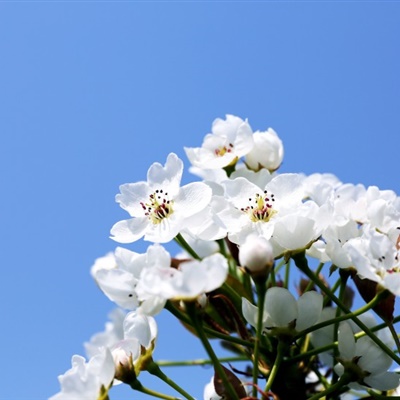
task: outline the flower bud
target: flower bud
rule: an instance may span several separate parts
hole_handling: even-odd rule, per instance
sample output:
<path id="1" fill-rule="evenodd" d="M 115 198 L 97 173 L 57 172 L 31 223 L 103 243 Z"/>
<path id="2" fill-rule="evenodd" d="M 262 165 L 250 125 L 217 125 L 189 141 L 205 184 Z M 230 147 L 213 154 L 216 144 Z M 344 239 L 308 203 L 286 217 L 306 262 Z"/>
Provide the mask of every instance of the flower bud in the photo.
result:
<path id="1" fill-rule="evenodd" d="M 246 268 L 246 269 L 252 276 L 267 275 L 269 271 L 274 265 L 273 247 L 268 240 L 261 236 L 249 235 L 239 249 L 239 257 L 240 265 Z"/>
<path id="2" fill-rule="evenodd" d="M 135 369 L 135 363 L 140 355 L 140 345 L 138 339 L 125 339 L 115 344 L 111 349 L 111 353 L 113 357 L 116 371 L 115 374 L 115 378 L 127 384 L 129 384 L 135 381 L 137 375 Z"/>
<path id="3" fill-rule="evenodd" d="M 250 169 L 257 171 L 262 168 L 265 168 L 272 172 L 278 169 L 283 159 L 284 150 L 283 149 L 283 145 L 281 140 L 273 129 L 269 128 L 267 131 L 263 132 L 258 131 L 253 134 L 254 144 L 253 149 L 245 156 L 245 162 Z"/>

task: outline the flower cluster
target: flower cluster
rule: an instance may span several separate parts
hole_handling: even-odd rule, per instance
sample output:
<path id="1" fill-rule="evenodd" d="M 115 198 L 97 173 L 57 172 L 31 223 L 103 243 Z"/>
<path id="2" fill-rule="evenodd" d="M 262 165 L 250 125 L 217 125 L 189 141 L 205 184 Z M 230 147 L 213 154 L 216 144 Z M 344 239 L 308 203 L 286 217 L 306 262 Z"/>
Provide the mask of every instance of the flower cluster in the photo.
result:
<path id="1" fill-rule="evenodd" d="M 400 344 L 395 330 L 394 301 L 400 294 L 400 198 L 392 191 L 343 183 L 332 174 L 278 173 L 284 154 L 282 141 L 273 129 L 253 132 L 248 121 L 228 114 L 225 119 L 216 119 L 200 147 L 184 148 L 191 165 L 190 171 L 201 180 L 181 186 L 184 163 L 174 152 L 168 155 L 165 164 L 155 163 L 150 166 L 146 180 L 121 185 L 115 201 L 129 214 L 130 218 L 115 223 L 111 230 L 111 239 L 125 245 L 142 239 L 151 243 L 143 254 L 121 247 L 95 261 L 90 272 L 102 292 L 119 307 L 110 317 L 104 332 L 95 335 L 85 346 L 89 362 L 79 355 L 72 358 L 72 368 L 60 377 L 61 391 L 50 400 L 108 400 L 110 387 L 122 382 L 135 390 L 161 398 L 175 398 L 144 388 L 138 379 L 141 371 L 147 371 L 163 380 L 186 399 L 193 400 L 192 395 L 167 377 L 153 358 L 157 334 L 155 318 L 163 309 L 168 310 L 197 336 L 206 349 L 214 374 L 210 382 L 205 382 L 204 399 L 301 399 L 318 399 L 330 395 L 335 397 L 352 390 L 368 392 L 370 396 L 387 396 L 399 386 L 399 375 L 389 370 L 393 362 L 400 363 Z M 247 363 L 239 380 L 236 369 L 225 367 L 212 346 L 210 339 L 219 339 L 233 352 L 237 362 Z M 365 304 L 353 310 L 353 291 L 349 285 L 351 279 Z M 173 257 L 164 246 L 174 240 L 183 250 Z M 382 324 L 371 323 L 370 309 L 382 319 Z M 296 289 L 298 300 L 291 292 Z"/>

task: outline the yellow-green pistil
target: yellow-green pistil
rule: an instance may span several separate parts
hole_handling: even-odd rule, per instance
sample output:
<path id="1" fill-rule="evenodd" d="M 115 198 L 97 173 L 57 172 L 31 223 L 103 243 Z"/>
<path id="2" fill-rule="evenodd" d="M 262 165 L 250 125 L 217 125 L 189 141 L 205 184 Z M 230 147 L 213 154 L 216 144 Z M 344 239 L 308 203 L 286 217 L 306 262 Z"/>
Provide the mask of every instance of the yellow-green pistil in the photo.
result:
<path id="1" fill-rule="evenodd" d="M 241 208 L 241 211 L 245 212 L 250 216 L 251 221 L 256 222 L 262 221 L 265 222 L 269 221 L 270 219 L 277 211 L 273 209 L 273 202 L 275 201 L 274 194 L 268 194 L 268 190 L 264 190 L 263 195 L 256 193 L 254 198 L 249 198 L 250 205 L 244 208 Z"/>
<path id="2" fill-rule="evenodd" d="M 143 202 L 140 203 L 146 215 L 150 221 L 154 224 L 159 224 L 165 218 L 169 216 L 173 213 L 173 200 L 168 199 L 168 193 L 163 191 L 162 189 L 158 189 L 153 193 L 149 195 L 149 201 L 145 203 Z"/>

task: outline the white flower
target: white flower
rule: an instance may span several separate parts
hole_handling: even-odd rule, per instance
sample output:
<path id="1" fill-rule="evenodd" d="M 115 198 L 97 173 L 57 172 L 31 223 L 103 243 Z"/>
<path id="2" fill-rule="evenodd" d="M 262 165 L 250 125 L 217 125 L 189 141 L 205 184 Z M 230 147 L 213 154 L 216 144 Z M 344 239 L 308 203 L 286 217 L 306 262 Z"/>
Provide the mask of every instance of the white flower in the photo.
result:
<path id="1" fill-rule="evenodd" d="M 134 310 L 138 309 L 143 313 L 150 315 L 154 315 L 161 311 L 165 304 L 165 299 L 142 291 L 138 291 L 137 287 L 144 269 L 158 268 L 167 270 L 171 270 L 171 259 L 169 253 L 160 245 L 153 245 L 148 247 L 147 252 L 143 254 L 136 253 L 129 250 L 118 247 L 115 251 L 114 262 L 111 257 L 106 258 L 110 261 L 109 265 L 102 263 L 101 269 L 97 262 L 92 269 L 92 274 L 100 288 L 109 299 L 125 309 Z"/>
<path id="2" fill-rule="evenodd" d="M 196 298 L 203 293 L 206 293 L 216 289 L 224 283 L 228 274 L 228 264 L 226 258 L 218 253 L 207 257 L 200 261 L 195 260 L 181 263 L 178 269 L 171 268 L 167 269 L 163 268 L 153 268 L 144 270 L 139 285 L 142 290 L 165 299 L 183 299 L 187 300 Z"/>
<path id="3" fill-rule="evenodd" d="M 390 237 L 378 232 L 366 224 L 363 228 L 363 233 L 361 237 L 349 240 L 343 247 L 349 254 L 353 265 L 356 269 L 361 278 L 366 278 L 378 283 L 381 286 L 387 289 L 395 295 L 400 296 L 400 262 L 398 254 L 398 245 L 388 238 Z"/>
<path id="4" fill-rule="evenodd" d="M 245 161 L 249 168 L 257 171 L 261 168 L 265 168 L 270 171 L 278 169 L 282 162 L 284 153 L 282 141 L 281 140 L 273 129 L 269 128 L 267 131 L 263 132 L 258 131 L 253 134 L 254 144 L 253 149 L 245 156 Z"/>
<path id="5" fill-rule="evenodd" d="M 339 328 L 338 341 L 340 357 L 339 359 L 340 363 L 335 366 L 335 372 L 340 376 L 349 368 L 354 375 L 356 370 L 358 375 L 353 377 L 354 381 L 348 385 L 354 389 L 361 389 L 365 386 L 380 390 L 387 390 L 396 388 L 399 384 L 399 375 L 394 372 L 387 371 L 392 363 L 391 357 L 382 351 L 369 337 L 365 336 L 355 341 L 353 332 L 349 324 L 345 323 L 341 323 Z"/>
<path id="6" fill-rule="evenodd" d="M 279 287 L 273 287 L 267 290 L 264 303 L 263 324 L 263 330 L 268 333 L 280 332 L 275 328 L 292 328 L 296 331 L 301 331 L 315 324 L 320 317 L 322 309 L 323 300 L 322 295 L 314 291 L 309 291 L 305 293 L 296 301 L 294 297 L 287 289 Z M 254 327 L 257 327 L 258 312 L 258 308 L 249 302 L 246 298 L 242 298 L 242 309 L 243 315 L 247 322 Z"/>
<path id="7" fill-rule="evenodd" d="M 72 368 L 62 375 L 58 377 L 61 387 L 61 391 L 48 400 L 96 400 L 105 399 L 109 388 L 114 378 L 115 370 L 113 358 L 108 348 L 103 348 L 102 352 L 93 357 L 86 363 L 86 359 L 78 355 L 72 356 Z"/>
<path id="8" fill-rule="evenodd" d="M 253 145 L 252 129 L 249 124 L 238 117 L 231 115 L 226 115 L 226 120 L 217 119 L 213 122 L 212 129 L 212 133 L 206 135 L 201 148 L 189 148 L 185 147 L 185 151 L 190 162 L 195 166 L 204 169 L 219 169 L 237 161 L 237 159 L 247 154 L 252 149 Z"/>
<path id="9" fill-rule="evenodd" d="M 356 222 L 351 220 L 350 220 L 345 223 L 346 224 L 340 225 L 331 224 L 325 231 L 323 235 L 326 242 L 326 253 L 330 258 L 333 264 L 340 268 L 348 268 L 352 266 L 352 261 L 349 254 L 343 246 L 351 239 L 359 237 L 361 232 Z"/>
<path id="10" fill-rule="evenodd" d="M 200 182 L 196 182 L 180 187 L 180 183 L 183 170 L 183 162 L 173 153 L 169 153 L 165 167 L 158 163 L 152 164 L 147 173 L 147 182 L 140 182 L 121 185 L 120 189 L 121 193 L 116 196 L 116 200 L 133 218 L 117 222 L 111 229 L 111 238 L 120 243 L 131 243 L 143 237 L 146 240 L 161 243 L 169 242 L 185 227 L 187 218 L 203 210 L 210 203 L 212 191 L 208 186 Z"/>
<path id="11" fill-rule="evenodd" d="M 250 233 L 255 233 L 270 240 L 274 230 L 274 225 L 277 220 L 287 214 L 294 214 L 303 204 L 303 199 L 304 193 L 302 189 L 303 176 L 296 174 L 282 174 L 275 177 L 262 189 L 253 183 L 242 177 L 237 178 L 233 180 L 227 180 L 222 183 L 225 188 L 225 196 L 230 203 L 230 207 L 220 213 L 219 216 L 227 228 L 228 232 L 228 236 L 231 241 L 240 245 Z"/>
<path id="12" fill-rule="evenodd" d="M 311 342 L 314 348 L 324 347 L 333 343 L 334 341 L 334 335 L 335 325 L 332 324 L 311 332 Z M 388 328 L 377 330 L 376 336 L 391 349 L 394 345 L 394 341 Z M 332 307 L 326 307 L 322 310 L 320 318 L 317 322 L 318 324 L 335 318 L 337 315 L 337 309 Z M 333 349 L 323 352 L 318 355 L 320 361 L 326 366 L 332 368 L 334 359 L 333 356 Z M 359 320 L 369 328 L 374 328 L 377 324 L 375 318 L 368 312 L 358 316 Z M 353 334 L 361 331 L 361 329 L 352 321 L 347 322 L 352 327 Z"/>

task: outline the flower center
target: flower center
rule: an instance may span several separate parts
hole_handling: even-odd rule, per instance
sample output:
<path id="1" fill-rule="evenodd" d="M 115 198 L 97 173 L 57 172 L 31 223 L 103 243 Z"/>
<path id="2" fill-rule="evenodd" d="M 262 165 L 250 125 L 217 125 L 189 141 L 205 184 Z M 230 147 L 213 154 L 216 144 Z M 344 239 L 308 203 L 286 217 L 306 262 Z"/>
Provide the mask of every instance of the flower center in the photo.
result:
<path id="1" fill-rule="evenodd" d="M 249 204 L 246 208 L 241 208 L 241 211 L 247 213 L 249 217 L 253 222 L 257 222 L 261 221 L 266 222 L 270 220 L 270 219 L 277 211 L 273 209 L 273 202 L 275 201 L 274 194 L 268 194 L 266 189 L 262 195 L 256 193 L 254 198 L 249 198 Z"/>
<path id="2" fill-rule="evenodd" d="M 218 148 L 217 147 L 214 151 L 216 155 L 216 156 L 221 157 L 225 155 L 227 153 L 231 153 L 234 147 L 232 143 L 230 143 L 226 146 L 222 146 Z"/>
<path id="3" fill-rule="evenodd" d="M 154 193 L 150 194 L 149 201 L 145 203 L 143 202 L 140 203 L 143 209 L 145 214 L 152 223 L 155 224 L 161 223 L 162 220 L 167 217 L 173 213 L 173 200 L 169 200 L 168 194 L 161 189 L 157 189 Z"/>

